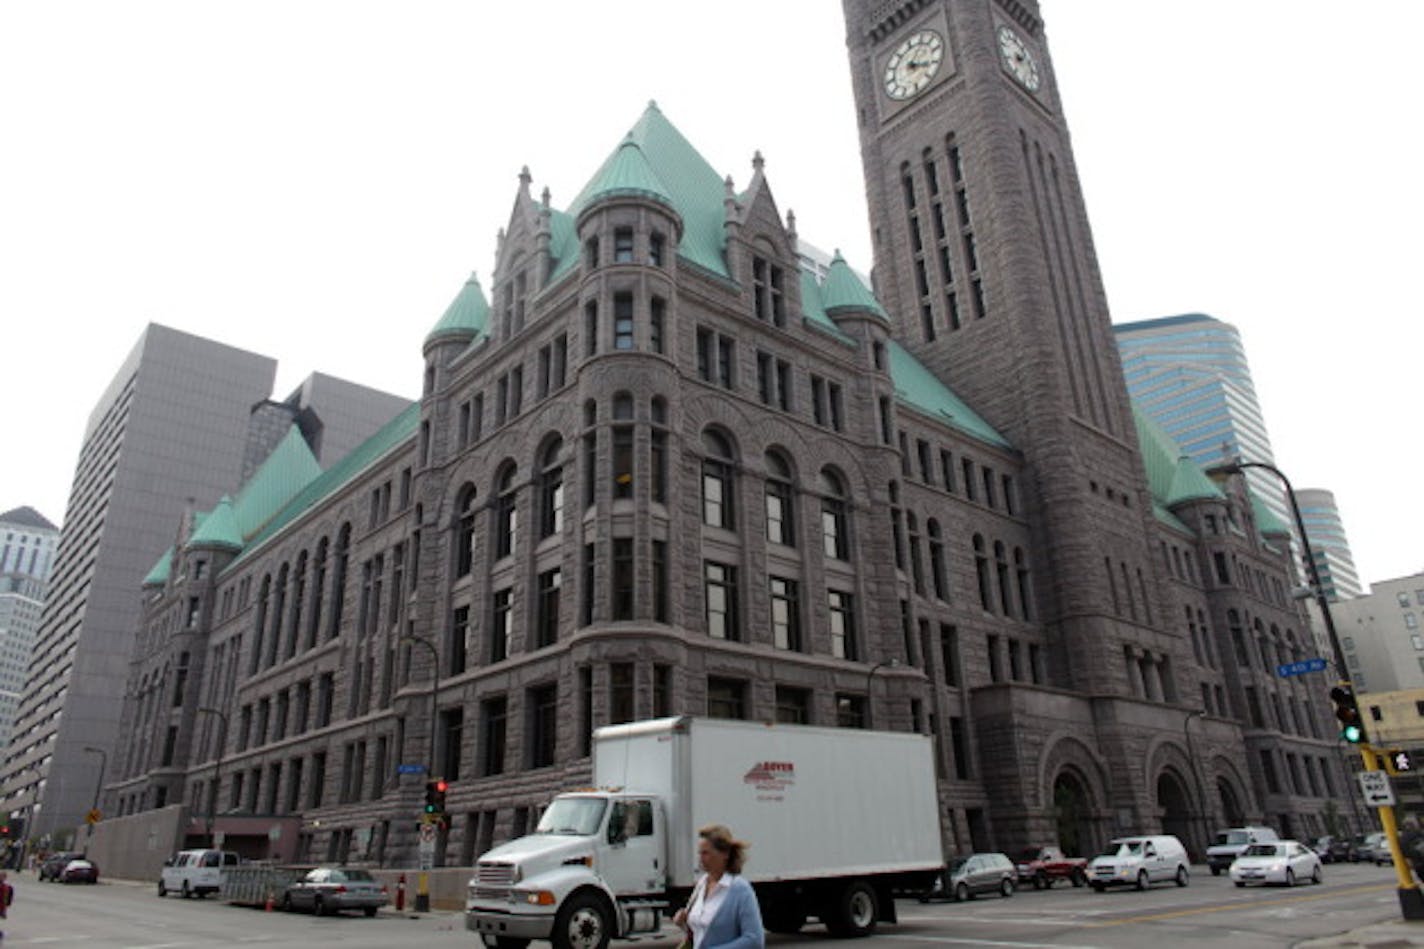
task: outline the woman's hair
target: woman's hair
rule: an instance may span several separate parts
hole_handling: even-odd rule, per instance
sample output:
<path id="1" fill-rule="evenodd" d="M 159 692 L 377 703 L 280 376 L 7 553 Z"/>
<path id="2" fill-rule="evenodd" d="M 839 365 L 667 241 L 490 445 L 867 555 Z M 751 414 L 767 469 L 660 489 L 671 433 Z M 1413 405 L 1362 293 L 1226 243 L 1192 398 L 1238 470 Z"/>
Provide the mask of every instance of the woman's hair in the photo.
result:
<path id="1" fill-rule="evenodd" d="M 727 857 L 727 872 L 740 873 L 746 858 L 746 851 L 749 846 L 746 842 L 734 838 L 729 828 L 724 825 L 714 824 L 703 827 L 698 831 L 699 837 L 708 841 L 713 848 Z"/>

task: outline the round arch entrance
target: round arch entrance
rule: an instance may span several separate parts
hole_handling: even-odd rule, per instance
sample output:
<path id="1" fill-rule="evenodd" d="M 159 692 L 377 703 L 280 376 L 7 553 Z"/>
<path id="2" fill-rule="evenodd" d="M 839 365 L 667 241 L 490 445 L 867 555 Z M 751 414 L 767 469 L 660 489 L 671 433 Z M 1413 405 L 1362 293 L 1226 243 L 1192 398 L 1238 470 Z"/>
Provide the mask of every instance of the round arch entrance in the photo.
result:
<path id="1" fill-rule="evenodd" d="M 1093 853 L 1097 842 L 1093 839 L 1092 824 L 1092 802 L 1083 777 L 1071 768 L 1066 768 L 1058 774 L 1053 786 L 1053 797 L 1058 846 L 1067 855 L 1088 856 Z"/>
<path id="2" fill-rule="evenodd" d="M 1246 822 L 1238 797 L 1228 782 L 1223 778 L 1218 778 L 1218 792 L 1225 824 L 1229 827 L 1243 826 Z"/>
<path id="3" fill-rule="evenodd" d="M 1179 775 L 1173 769 L 1166 769 L 1158 777 L 1156 790 L 1157 802 L 1160 812 L 1163 833 L 1174 835 L 1184 842 L 1190 841 L 1190 799 L 1184 783 Z"/>

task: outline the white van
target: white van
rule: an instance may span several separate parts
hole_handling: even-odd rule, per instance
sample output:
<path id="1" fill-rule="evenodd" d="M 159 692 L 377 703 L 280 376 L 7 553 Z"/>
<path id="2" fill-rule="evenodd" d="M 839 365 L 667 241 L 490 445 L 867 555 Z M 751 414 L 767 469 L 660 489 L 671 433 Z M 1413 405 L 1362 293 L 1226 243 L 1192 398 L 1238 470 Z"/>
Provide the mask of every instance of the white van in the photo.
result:
<path id="1" fill-rule="evenodd" d="M 220 891 L 223 868 L 236 867 L 240 861 L 238 853 L 200 849 L 181 851 L 165 862 L 157 888 L 158 897 L 164 897 L 170 892 L 178 892 L 185 898 L 195 895 L 201 897 Z"/>
<path id="2" fill-rule="evenodd" d="M 1175 881 L 1178 886 L 1185 887 L 1189 883 L 1188 860 L 1186 850 L 1178 838 L 1170 835 L 1146 835 L 1113 839 L 1105 849 L 1090 862 L 1087 871 L 1090 884 L 1095 891 L 1102 892 L 1107 886 L 1133 886 L 1144 891 L 1153 882 Z"/>
<path id="3" fill-rule="evenodd" d="M 1276 842 L 1279 838 L 1273 829 L 1263 826 L 1247 826 L 1222 830 L 1218 832 L 1207 853 L 1208 866 L 1214 876 L 1229 868 L 1235 859 L 1253 844 Z"/>

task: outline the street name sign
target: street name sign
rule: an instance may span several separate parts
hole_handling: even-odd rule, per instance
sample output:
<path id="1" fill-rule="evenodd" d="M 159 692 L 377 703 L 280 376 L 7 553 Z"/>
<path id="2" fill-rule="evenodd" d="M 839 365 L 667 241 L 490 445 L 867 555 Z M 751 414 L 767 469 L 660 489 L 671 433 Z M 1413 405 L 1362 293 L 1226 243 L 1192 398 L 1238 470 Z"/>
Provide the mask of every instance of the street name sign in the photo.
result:
<path id="1" fill-rule="evenodd" d="M 1358 776 L 1364 799 L 1369 806 L 1379 807 L 1395 805 L 1395 797 L 1387 774 L 1383 771 L 1361 771 Z"/>
<path id="2" fill-rule="evenodd" d="M 423 764 L 413 764 L 403 763 L 398 765 L 397 773 L 402 775 L 409 774 L 420 774 L 426 772 L 426 766 Z"/>
<path id="3" fill-rule="evenodd" d="M 1279 677 L 1291 677 L 1325 670 L 1328 664 L 1326 659 L 1318 657 L 1302 661 L 1278 665 L 1277 672 Z"/>

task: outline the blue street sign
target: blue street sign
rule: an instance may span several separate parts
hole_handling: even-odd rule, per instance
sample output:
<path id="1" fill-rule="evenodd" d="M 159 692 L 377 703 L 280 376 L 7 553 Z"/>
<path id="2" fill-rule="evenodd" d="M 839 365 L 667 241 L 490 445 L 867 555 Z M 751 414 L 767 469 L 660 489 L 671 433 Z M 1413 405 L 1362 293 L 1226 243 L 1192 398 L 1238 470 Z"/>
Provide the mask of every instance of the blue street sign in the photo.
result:
<path id="1" fill-rule="evenodd" d="M 1279 677 L 1290 677 L 1308 673 L 1325 671 L 1328 664 L 1325 658 L 1313 658 L 1308 660 L 1286 664 L 1278 665 L 1277 670 Z"/>
<path id="2" fill-rule="evenodd" d="M 426 772 L 426 766 L 423 764 L 399 764 L 397 770 L 398 774 L 420 774 Z"/>

